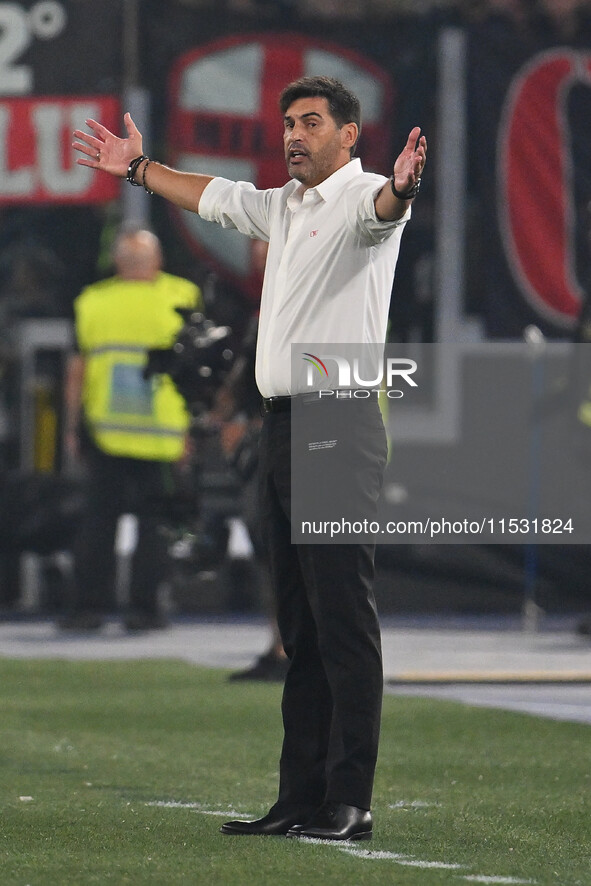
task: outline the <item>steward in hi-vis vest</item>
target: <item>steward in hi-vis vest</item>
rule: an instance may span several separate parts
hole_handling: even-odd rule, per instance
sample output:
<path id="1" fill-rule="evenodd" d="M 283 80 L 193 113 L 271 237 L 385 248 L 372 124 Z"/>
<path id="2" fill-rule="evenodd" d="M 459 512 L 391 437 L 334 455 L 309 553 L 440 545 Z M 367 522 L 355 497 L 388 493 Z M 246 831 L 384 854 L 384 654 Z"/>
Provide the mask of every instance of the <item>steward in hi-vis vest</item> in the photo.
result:
<path id="1" fill-rule="evenodd" d="M 87 429 L 97 446 L 110 455 L 175 462 L 182 456 L 189 420 L 185 403 L 169 376 L 160 374 L 144 378 L 148 349 L 171 347 L 184 321 L 175 308 L 200 308 L 200 290 L 188 280 L 160 272 L 151 280 L 130 280 L 116 276 L 87 287 L 75 301 L 76 332 L 79 349 L 85 363 L 82 391 L 82 406 Z"/>
<path id="2" fill-rule="evenodd" d="M 72 463 L 82 457 L 85 504 L 73 542 L 74 578 L 69 610 L 58 623 L 63 630 L 100 630 L 109 614 L 119 611 L 114 544 L 120 515 L 133 513 L 137 520 L 137 539 L 131 562 L 124 619 L 127 631 L 151 630 L 165 627 L 168 621 L 161 605 L 160 590 L 168 577 L 168 542 L 161 530 L 163 504 L 174 485 L 174 464 L 189 452 L 185 442 L 189 426 L 189 413 L 171 378 L 165 374 L 145 374 L 149 350 L 171 348 L 184 322 L 176 308 L 201 309 L 201 293 L 193 282 L 162 272 L 162 252 L 158 238 L 148 229 L 120 232 L 113 249 L 116 276 L 86 287 L 74 303 L 78 350 L 68 361 L 65 391 L 65 447 Z"/>

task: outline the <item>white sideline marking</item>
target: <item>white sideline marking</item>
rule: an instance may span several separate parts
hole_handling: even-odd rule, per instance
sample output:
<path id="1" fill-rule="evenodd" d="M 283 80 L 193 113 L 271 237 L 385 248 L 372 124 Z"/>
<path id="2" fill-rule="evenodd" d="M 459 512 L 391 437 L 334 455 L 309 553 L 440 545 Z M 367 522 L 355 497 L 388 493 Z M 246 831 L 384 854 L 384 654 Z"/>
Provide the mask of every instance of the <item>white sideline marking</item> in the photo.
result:
<path id="1" fill-rule="evenodd" d="M 378 850 L 374 851 L 358 847 L 347 841 L 329 840 L 306 838 L 296 842 L 316 845 L 331 846 L 350 855 L 367 860 L 389 860 L 401 866 L 413 867 L 422 869 L 458 870 L 465 869 L 466 865 L 417 859 L 411 856 L 393 852 Z M 241 813 L 231 808 L 224 810 L 215 810 L 209 809 L 196 802 L 164 801 L 149 801 L 144 804 L 150 807 L 178 809 L 193 809 L 201 814 L 226 817 L 231 816 L 237 816 L 246 820 L 255 818 L 255 814 Z M 462 875 L 461 879 L 468 882 L 494 886 L 535 886 L 536 881 L 509 877 L 478 875 Z M 393 809 L 404 808 L 421 808 L 441 805 L 436 803 L 428 803 L 421 801 L 413 801 L 409 803 L 399 801 L 389 807 Z"/>
<path id="2" fill-rule="evenodd" d="M 308 844 L 329 846 L 333 846 L 341 851 L 354 856 L 368 860 L 391 860 L 400 865 L 422 868 L 447 869 L 456 870 L 465 869 L 465 865 L 441 862 L 435 862 L 419 860 L 407 855 L 387 851 L 362 849 L 355 846 L 349 841 L 329 840 L 311 838 L 301 838 L 299 842 Z"/>
<path id="3" fill-rule="evenodd" d="M 359 849 L 352 847 L 344 846 L 342 844 L 338 847 L 342 851 L 352 855 L 370 860 L 378 860 L 383 859 L 395 861 L 399 865 L 419 868 L 424 869 L 445 869 L 454 870 L 465 869 L 465 865 L 441 862 L 420 860 L 400 854 L 384 851 L 375 851 Z"/>
<path id="4" fill-rule="evenodd" d="M 419 809 L 441 807 L 442 803 L 435 802 L 416 800 L 410 802 L 401 800 L 389 805 L 389 809 L 404 809 L 408 808 Z"/>
<path id="5" fill-rule="evenodd" d="M 214 810 L 206 808 L 202 804 L 194 802 L 166 801 L 150 801 L 143 804 L 150 807 L 192 809 L 197 811 L 202 814 L 227 817 L 228 816 L 237 816 L 244 817 L 247 821 L 251 816 L 247 813 L 240 813 L 232 808 L 221 810 Z"/>
<path id="6" fill-rule="evenodd" d="M 461 870 L 466 868 L 466 865 L 451 863 L 421 860 L 403 854 L 378 850 L 374 851 L 354 846 L 349 842 L 306 838 L 297 841 L 308 844 L 331 846 L 350 855 L 367 860 L 390 860 L 401 866 L 414 867 L 421 869 Z M 535 881 L 498 876 L 474 875 L 462 875 L 461 879 L 470 882 L 503 886 L 535 886 Z"/>
<path id="7" fill-rule="evenodd" d="M 407 859 L 400 859 L 397 863 L 403 866 L 415 867 L 422 869 L 433 869 L 456 870 L 464 869 L 467 866 L 454 863 L 435 862 Z"/>
<path id="8" fill-rule="evenodd" d="M 227 817 L 230 816 L 237 816 L 240 818 L 242 814 L 237 812 L 234 810 L 228 810 L 224 811 L 216 810 L 208 810 L 203 809 L 199 810 L 200 814 L 215 816 Z M 251 820 L 254 816 L 249 815 L 243 820 Z"/>
<path id="9" fill-rule="evenodd" d="M 507 877 L 499 877 L 479 875 L 474 875 L 472 876 L 463 876 L 462 879 L 471 882 L 483 884 L 508 884 L 508 886 L 520 884 L 532 884 L 536 881 Z"/>

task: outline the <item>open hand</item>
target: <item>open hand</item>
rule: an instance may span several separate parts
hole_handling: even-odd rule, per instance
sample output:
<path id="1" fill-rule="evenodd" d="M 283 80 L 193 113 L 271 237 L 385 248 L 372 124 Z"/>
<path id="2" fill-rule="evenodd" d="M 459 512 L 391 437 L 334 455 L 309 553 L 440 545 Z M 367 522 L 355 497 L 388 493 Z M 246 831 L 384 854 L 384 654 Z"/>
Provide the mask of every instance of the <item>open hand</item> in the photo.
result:
<path id="1" fill-rule="evenodd" d="M 72 143 L 72 147 L 86 156 L 77 158 L 76 162 L 80 165 L 102 170 L 122 178 L 126 176 L 130 161 L 142 154 L 142 136 L 133 121 L 130 114 L 126 113 L 124 117 L 124 121 L 127 132 L 127 138 L 120 138 L 116 136 L 100 123 L 91 119 L 85 121 L 87 126 L 92 130 L 93 135 L 79 130 L 74 130 L 74 136 L 77 140 Z"/>
<path id="2" fill-rule="evenodd" d="M 393 170 L 394 174 L 394 184 L 397 190 L 404 193 L 411 189 L 419 179 L 426 163 L 427 143 L 425 136 L 421 135 L 421 127 L 414 127 L 409 135 L 407 143 L 395 162 Z"/>

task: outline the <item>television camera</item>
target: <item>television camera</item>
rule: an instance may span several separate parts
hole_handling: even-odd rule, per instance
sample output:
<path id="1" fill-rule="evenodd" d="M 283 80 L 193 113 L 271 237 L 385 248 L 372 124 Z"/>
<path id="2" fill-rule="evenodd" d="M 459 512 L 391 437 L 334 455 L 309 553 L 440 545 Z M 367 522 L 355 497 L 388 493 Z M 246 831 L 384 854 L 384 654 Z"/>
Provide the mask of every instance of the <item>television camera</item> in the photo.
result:
<path id="1" fill-rule="evenodd" d="M 196 418 L 212 407 L 215 395 L 232 365 L 234 354 L 230 346 L 232 330 L 227 326 L 217 326 L 211 320 L 207 320 L 201 312 L 180 308 L 175 308 L 183 319 L 184 324 L 171 348 L 162 349 L 152 349 L 148 351 L 148 361 L 143 374 L 147 377 L 162 373 L 168 374 L 185 400 L 192 417 Z"/>
<path id="2" fill-rule="evenodd" d="M 179 568 L 183 562 L 188 571 L 214 566 L 223 557 L 227 542 L 226 517 L 235 513 L 239 496 L 236 477 L 220 459 L 217 444 L 217 426 L 209 420 L 208 414 L 215 402 L 215 397 L 234 363 L 234 352 L 231 346 L 231 327 L 216 324 L 198 311 L 176 308 L 184 322 L 171 348 L 149 350 L 144 374 L 146 378 L 163 373 L 169 375 L 186 403 L 191 416 L 189 432 L 191 440 L 187 458 L 176 467 L 174 489 L 164 503 L 163 523 L 170 540 L 170 553 Z"/>

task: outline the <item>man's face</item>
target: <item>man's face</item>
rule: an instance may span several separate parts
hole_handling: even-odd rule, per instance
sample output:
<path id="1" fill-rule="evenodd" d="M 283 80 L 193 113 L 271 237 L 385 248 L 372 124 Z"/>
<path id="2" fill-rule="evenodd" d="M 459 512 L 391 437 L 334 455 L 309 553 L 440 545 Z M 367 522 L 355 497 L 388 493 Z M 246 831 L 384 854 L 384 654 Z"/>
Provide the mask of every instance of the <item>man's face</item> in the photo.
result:
<path id="1" fill-rule="evenodd" d="M 350 149 L 356 140 L 357 128 L 352 122 L 339 129 L 330 112 L 327 101 L 324 97 L 298 98 L 289 107 L 284 116 L 284 149 L 288 172 L 290 176 L 300 182 L 307 188 L 316 186 L 350 160 Z"/>

